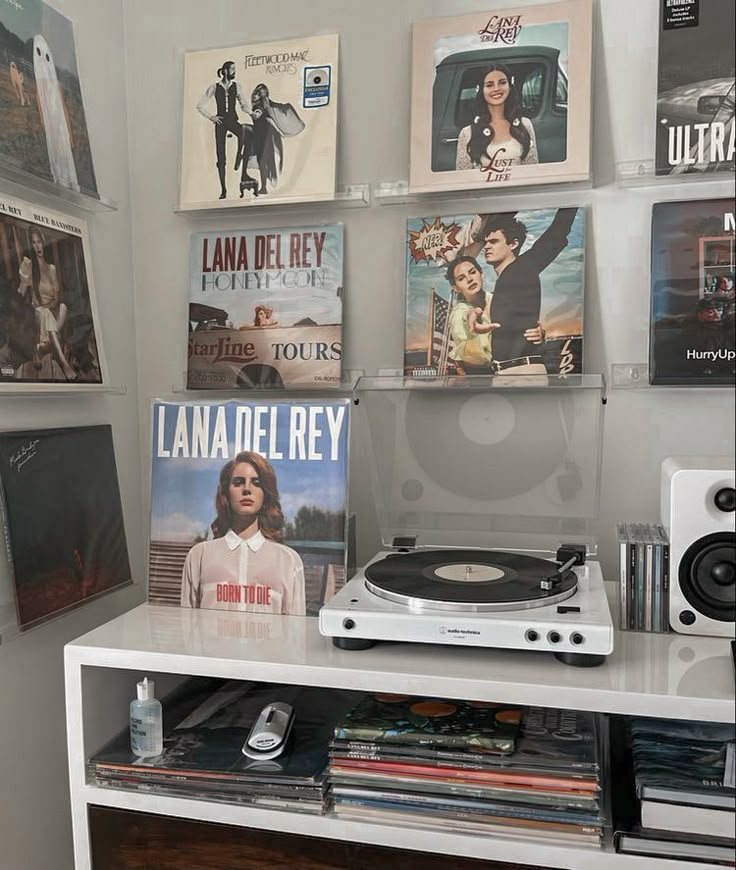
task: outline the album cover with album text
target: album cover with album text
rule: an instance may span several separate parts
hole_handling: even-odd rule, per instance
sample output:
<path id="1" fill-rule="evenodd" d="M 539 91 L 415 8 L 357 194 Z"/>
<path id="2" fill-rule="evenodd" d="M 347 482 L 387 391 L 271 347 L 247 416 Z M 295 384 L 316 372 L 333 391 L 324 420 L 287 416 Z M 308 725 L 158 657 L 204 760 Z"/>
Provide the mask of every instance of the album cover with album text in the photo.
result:
<path id="1" fill-rule="evenodd" d="M 338 35 L 322 35 L 264 43 L 186 52 L 184 59 L 183 135 L 181 163 L 180 208 L 184 210 L 220 207 L 232 207 L 330 199 L 335 191 L 338 78 Z"/>
<path id="2" fill-rule="evenodd" d="M 566 0 L 554 3 L 485 10 L 454 17 L 417 21 L 413 24 L 410 187 L 415 192 L 468 189 L 486 189 L 587 180 L 590 173 L 590 136 L 592 9 L 590 0 Z"/>
<path id="3" fill-rule="evenodd" d="M 191 389 L 239 389 L 301 387 L 327 388 L 340 385 L 342 351 L 343 225 L 339 224 L 193 234 L 190 243 L 189 340 L 187 386 Z"/>
<path id="4" fill-rule="evenodd" d="M 0 433 L 0 505 L 14 588 L 19 628 L 25 629 L 79 606 L 103 594 L 132 583 L 111 429 L 108 425 Z"/>
<path id="5" fill-rule="evenodd" d="M 412 376 L 495 374 L 528 374 L 547 375 L 580 374 L 583 369 L 583 319 L 585 240 L 585 212 L 583 207 L 415 218 L 408 219 L 406 243 L 406 300 L 405 375 Z"/>
<path id="6" fill-rule="evenodd" d="M 155 401 L 153 408 L 151 535 L 149 558 L 149 601 L 188 607 L 266 614 L 311 615 L 345 582 L 345 560 L 349 399 L 331 400 L 203 403 Z"/>

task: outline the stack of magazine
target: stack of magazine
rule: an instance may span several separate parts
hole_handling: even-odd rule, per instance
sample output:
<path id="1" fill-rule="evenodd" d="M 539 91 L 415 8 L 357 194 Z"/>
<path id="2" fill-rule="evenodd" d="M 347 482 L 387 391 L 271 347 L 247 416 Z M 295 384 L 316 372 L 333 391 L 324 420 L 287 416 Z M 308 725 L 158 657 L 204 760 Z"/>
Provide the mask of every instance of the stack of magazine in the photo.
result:
<path id="1" fill-rule="evenodd" d="M 620 629 L 656 632 L 669 632 L 669 542 L 664 528 L 659 524 L 617 523 L 617 538 L 619 545 L 620 589 L 621 611 Z"/>
<path id="2" fill-rule="evenodd" d="M 319 814 L 326 809 L 328 743 L 336 723 L 360 695 L 331 689 L 198 678 L 192 678 L 176 694 L 163 702 L 164 750 L 159 756 L 140 758 L 132 753 L 127 729 L 88 760 L 88 780 L 98 786 L 138 790 L 167 795 L 225 802 L 247 804 Z M 250 730 L 263 708 L 276 701 L 286 702 L 295 709 L 295 719 L 290 738 L 283 754 L 274 760 L 251 760 L 241 751 Z"/>
<path id="3" fill-rule="evenodd" d="M 616 768 L 622 774 L 615 779 L 619 793 L 615 795 L 615 848 L 621 852 L 736 866 L 736 793 L 734 789 L 735 731 L 733 724 L 642 718 L 616 721 L 612 729 L 614 751 L 620 754 Z"/>
<path id="4" fill-rule="evenodd" d="M 435 827 L 439 821 L 448 830 L 545 839 L 599 847 L 602 823 L 597 718 L 593 713 L 537 708 L 518 709 L 490 703 L 381 694 L 366 696 L 336 727 L 330 753 L 330 778 L 335 815 L 346 818 Z"/>

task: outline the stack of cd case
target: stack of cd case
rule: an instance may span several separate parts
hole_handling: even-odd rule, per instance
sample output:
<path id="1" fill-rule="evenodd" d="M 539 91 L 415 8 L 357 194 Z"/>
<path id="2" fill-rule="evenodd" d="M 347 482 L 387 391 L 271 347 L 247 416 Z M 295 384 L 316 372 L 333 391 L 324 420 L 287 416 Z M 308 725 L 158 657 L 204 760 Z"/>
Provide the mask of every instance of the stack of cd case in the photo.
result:
<path id="1" fill-rule="evenodd" d="M 617 538 L 619 545 L 621 608 L 620 628 L 626 630 L 669 632 L 669 542 L 664 528 L 659 524 L 625 523 L 617 523 Z"/>

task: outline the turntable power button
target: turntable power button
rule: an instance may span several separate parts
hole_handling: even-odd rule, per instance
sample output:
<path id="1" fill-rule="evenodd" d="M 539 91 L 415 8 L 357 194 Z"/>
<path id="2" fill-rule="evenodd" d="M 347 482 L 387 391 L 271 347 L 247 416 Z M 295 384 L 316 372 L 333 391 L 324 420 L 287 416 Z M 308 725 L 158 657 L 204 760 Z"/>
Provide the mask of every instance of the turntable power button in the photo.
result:
<path id="1" fill-rule="evenodd" d="M 343 621 L 343 628 L 347 630 L 351 630 L 355 627 L 355 623 L 353 619 L 348 618 Z"/>

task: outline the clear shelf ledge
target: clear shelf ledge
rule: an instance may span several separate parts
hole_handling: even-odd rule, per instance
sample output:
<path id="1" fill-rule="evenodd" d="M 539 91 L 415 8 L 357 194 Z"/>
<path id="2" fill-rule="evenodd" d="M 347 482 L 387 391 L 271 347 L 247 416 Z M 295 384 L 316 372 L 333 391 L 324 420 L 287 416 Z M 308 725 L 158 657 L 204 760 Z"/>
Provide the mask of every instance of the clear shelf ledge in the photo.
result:
<path id="1" fill-rule="evenodd" d="M 127 395 L 127 386 L 119 385 L 95 384 L 87 384 L 76 382 L 50 383 L 41 383 L 37 384 L 29 382 L 17 383 L 3 381 L 0 385 L 0 397 L 26 398 L 55 396 L 62 397 L 73 395 L 94 394 Z"/>
<path id="2" fill-rule="evenodd" d="M 69 207 L 91 213 L 100 213 L 117 211 L 118 207 L 117 203 L 104 197 L 67 188 L 37 176 L 0 159 L 0 185 L 5 192 L 25 201 L 32 199 L 36 204 L 49 206 L 63 210 Z"/>
<path id="3" fill-rule="evenodd" d="M 229 387 L 217 388 L 190 388 L 186 386 L 187 378 L 187 373 L 183 371 L 181 383 L 172 385 L 171 393 L 176 396 L 183 394 L 198 399 L 205 399 L 210 395 L 213 401 L 218 401 L 223 395 L 233 400 L 245 400 L 256 395 L 277 398 L 281 397 L 285 399 L 294 398 L 306 399 L 311 397 L 320 399 L 331 396 L 351 395 L 356 383 L 364 374 L 364 369 L 343 371 L 340 383 L 331 386 L 318 384 L 312 387 L 300 385 L 286 386 L 280 389 L 270 387 L 249 389 Z"/>
<path id="4" fill-rule="evenodd" d="M 189 216 L 214 216 L 219 217 L 229 214 L 241 214 L 249 211 L 264 212 L 284 208 L 290 211 L 302 211 L 332 206 L 341 207 L 366 207 L 370 205 L 370 185 L 366 183 L 347 185 L 337 185 L 334 194 L 316 198 L 312 196 L 294 197 L 257 201 L 247 200 L 224 200 L 221 204 L 214 206 L 182 206 L 177 204 L 174 208 L 174 213 Z"/>
<path id="5" fill-rule="evenodd" d="M 662 389 L 666 390 L 681 389 L 714 390 L 733 389 L 733 384 L 650 384 L 649 367 L 647 363 L 612 363 L 611 368 L 610 383 L 612 389 Z"/>
<path id="6" fill-rule="evenodd" d="M 486 188 L 475 188 L 467 189 L 438 185 L 434 190 L 418 192 L 411 190 L 408 181 L 404 180 L 379 182 L 373 186 L 373 197 L 376 203 L 383 205 L 397 205 L 435 201 L 470 200 L 494 200 L 494 208 L 498 208 L 498 201 L 504 199 L 512 199 L 516 203 L 527 198 L 535 203 L 539 202 L 539 197 L 548 194 L 555 197 L 555 204 L 561 207 L 572 205 L 580 205 L 580 191 L 592 191 L 593 185 L 592 177 L 582 181 L 575 177 L 568 181 L 558 181 L 546 184 L 515 185 L 511 187 L 494 186 Z M 560 202 L 560 197 L 564 198 L 566 202 Z"/>
<path id="7" fill-rule="evenodd" d="M 653 159 L 617 161 L 616 166 L 616 182 L 619 187 L 644 187 L 648 186 L 665 188 L 670 185 L 688 184 L 695 183 L 702 185 L 716 185 L 733 187 L 736 180 L 736 175 L 733 170 L 684 172 L 676 174 L 655 175 L 655 163 Z"/>

